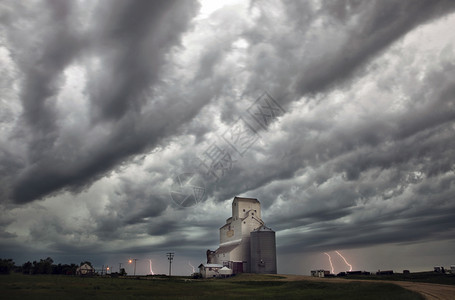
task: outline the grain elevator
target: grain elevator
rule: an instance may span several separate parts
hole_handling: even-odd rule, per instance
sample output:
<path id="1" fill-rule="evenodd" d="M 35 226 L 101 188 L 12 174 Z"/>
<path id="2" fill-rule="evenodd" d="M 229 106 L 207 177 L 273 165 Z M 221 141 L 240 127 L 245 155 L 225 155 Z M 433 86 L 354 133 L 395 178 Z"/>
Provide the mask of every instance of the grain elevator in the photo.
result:
<path id="1" fill-rule="evenodd" d="M 220 244 L 218 249 L 214 251 L 207 250 L 207 263 L 225 266 L 233 270 L 233 274 L 245 272 L 252 273 L 277 274 L 275 232 L 271 229 L 267 227 L 261 217 L 261 206 L 259 201 L 254 198 L 235 197 L 232 203 L 232 216 L 227 219 L 225 224 L 219 229 L 220 235 Z"/>

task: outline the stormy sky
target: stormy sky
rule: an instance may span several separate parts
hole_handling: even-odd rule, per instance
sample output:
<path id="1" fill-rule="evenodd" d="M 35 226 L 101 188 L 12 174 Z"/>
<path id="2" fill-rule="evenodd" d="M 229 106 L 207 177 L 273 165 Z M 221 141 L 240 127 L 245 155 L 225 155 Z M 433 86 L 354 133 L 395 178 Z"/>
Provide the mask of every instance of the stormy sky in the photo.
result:
<path id="1" fill-rule="evenodd" d="M 455 30 L 455 1 L 412 0 L 348 1 L 88 1 L 4 1 L 0 6 L 0 257 L 16 259 L 17 264 L 50 256 L 57 262 L 67 263 L 91 260 L 96 266 L 111 265 L 115 269 L 130 258 L 138 258 L 137 274 L 149 274 L 149 258 L 153 261 L 154 273 L 167 273 L 166 252 L 175 252 L 174 274 L 189 275 L 191 267 L 205 261 L 205 250 L 218 248 L 219 230 L 231 213 L 231 201 L 236 196 L 255 197 L 262 203 L 263 221 L 277 233 L 278 273 L 307 274 L 311 268 L 330 268 L 326 252 L 331 255 L 337 273 L 348 267 L 334 251 L 339 250 L 357 270 L 395 269 L 428 270 L 434 266 L 455 264 Z"/>

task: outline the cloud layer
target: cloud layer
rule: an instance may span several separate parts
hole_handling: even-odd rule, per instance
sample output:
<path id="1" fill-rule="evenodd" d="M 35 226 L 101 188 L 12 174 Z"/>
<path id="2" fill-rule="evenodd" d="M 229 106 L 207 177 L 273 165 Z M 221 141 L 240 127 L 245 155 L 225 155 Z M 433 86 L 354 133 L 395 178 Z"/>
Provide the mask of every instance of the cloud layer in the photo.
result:
<path id="1" fill-rule="evenodd" d="M 389 244 L 408 246 L 444 241 L 453 247 L 455 158 L 455 66 L 454 3 L 450 1 L 304 1 L 263 1 L 219 3 L 184 1 L 82 1 L 76 2 L 38 1 L 24 5 L 11 0 L 1 4 L 0 60 L 2 64 L 0 114 L 0 242 L 5 255 L 34 252 L 79 255 L 143 253 L 179 249 L 189 257 L 203 258 L 205 249 L 217 246 L 217 229 L 229 215 L 230 200 L 237 195 L 256 197 L 262 202 L 264 220 L 277 231 L 279 253 L 315 252 L 371 247 Z M 176 187 L 176 176 L 184 173 L 199 174 L 198 184 L 205 192 L 198 205 L 178 206 L 168 192 Z M 234 148 L 234 133 L 247 132 Z M 206 169 L 203 163 L 225 169 Z M 215 154 L 223 160 L 212 161 Z"/>

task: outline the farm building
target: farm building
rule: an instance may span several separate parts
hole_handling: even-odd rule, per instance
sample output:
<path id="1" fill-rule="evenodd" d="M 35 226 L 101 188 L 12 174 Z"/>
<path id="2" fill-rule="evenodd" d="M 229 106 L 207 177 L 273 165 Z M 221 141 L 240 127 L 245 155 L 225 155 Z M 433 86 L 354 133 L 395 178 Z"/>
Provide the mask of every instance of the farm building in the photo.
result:
<path id="1" fill-rule="evenodd" d="M 330 275 L 330 271 L 321 269 L 319 270 L 311 270 L 311 276 L 316 277 L 325 277 L 329 275 Z"/>
<path id="2" fill-rule="evenodd" d="M 235 197 L 232 204 L 232 216 L 227 219 L 225 224 L 219 229 L 220 235 L 220 244 L 218 249 L 214 251 L 207 250 L 207 263 L 225 266 L 232 270 L 234 274 L 245 272 L 271 274 L 277 274 L 275 232 L 271 229 L 265 226 L 264 222 L 261 218 L 261 208 L 260 203 L 257 199 L 249 198 Z"/>
<path id="3" fill-rule="evenodd" d="M 202 264 L 197 268 L 199 268 L 199 272 L 202 276 L 203 278 L 222 277 L 227 277 L 232 275 L 232 270 L 226 267 L 219 264 Z"/>
<path id="4" fill-rule="evenodd" d="M 87 264 L 84 264 L 82 265 L 76 269 L 76 275 L 93 275 L 95 272 L 94 268 Z"/>

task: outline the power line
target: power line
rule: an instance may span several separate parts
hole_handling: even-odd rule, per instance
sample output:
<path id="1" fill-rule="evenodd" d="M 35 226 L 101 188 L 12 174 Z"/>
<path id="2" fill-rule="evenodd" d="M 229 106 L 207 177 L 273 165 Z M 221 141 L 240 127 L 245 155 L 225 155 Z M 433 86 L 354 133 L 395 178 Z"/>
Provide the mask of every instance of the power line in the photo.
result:
<path id="1" fill-rule="evenodd" d="M 171 267 L 172 261 L 174 257 L 174 253 L 172 252 L 168 253 L 167 252 L 167 257 L 169 261 L 169 276 L 171 276 Z"/>

